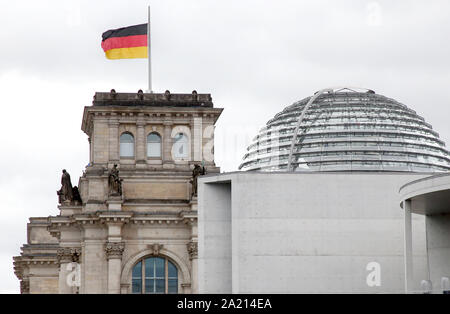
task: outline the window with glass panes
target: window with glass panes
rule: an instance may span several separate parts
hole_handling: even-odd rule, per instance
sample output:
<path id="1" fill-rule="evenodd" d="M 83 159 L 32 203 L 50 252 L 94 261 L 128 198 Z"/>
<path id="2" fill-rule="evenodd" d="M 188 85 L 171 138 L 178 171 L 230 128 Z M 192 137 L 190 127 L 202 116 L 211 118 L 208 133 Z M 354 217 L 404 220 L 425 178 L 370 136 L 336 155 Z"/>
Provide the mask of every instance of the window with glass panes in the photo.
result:
<path id="1" fill-rule="evenodd" d="M 146 258 L 140 261 L 133 267 L 132 274 L 132 293 L 137 294 L 165 294 L 178 293 L 178 271 L 175 265 L 171 261 L 166 258 L 158 257 L 149 257 L 151 258 Z"/>
<path id="2" fill-rule="evenodd" d="M 120 157 L 134 157 L 134 137 L 131 133 L 125 132 L 127 133 L 123 133 L 120 137 Z"/>
<path id="3" fill-rule="evenodd" d="M 150 133 L 147 137 L 147 157 L 153 158 L 157 158 L 161 157 L 161 139 L 160 135 L 154 132 Z"/>

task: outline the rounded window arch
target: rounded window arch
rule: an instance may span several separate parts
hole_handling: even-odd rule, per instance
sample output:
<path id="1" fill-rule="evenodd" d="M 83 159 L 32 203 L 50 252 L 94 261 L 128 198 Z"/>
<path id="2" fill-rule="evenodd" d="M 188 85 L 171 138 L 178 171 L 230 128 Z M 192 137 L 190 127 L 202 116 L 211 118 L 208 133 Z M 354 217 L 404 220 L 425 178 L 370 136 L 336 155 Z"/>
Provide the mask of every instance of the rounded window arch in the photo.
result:
<path id="1" fill-rule="evenodd" d="M 161 157 L 161 137 L 158 133 L 154 132 L 151 132 L 147 137 L 147 157 L 153 158 L 157 158 Z"/>
<path id="2" fill-rule="evenodd" d="M 168 258 L 162 257 L 147 257 L 140 260 L 135 265 L 132 270 L 132 294 L 174 294 L 178 293 L 178 270 L 174 263 L 171 262 Z"/>
<path id="3" fill-rule="evenodd" d="M 187 158 L 188 158 L 189 148 L 189 140 L 186 134 L 182 133 L 177 133 L 175 137 L 174 138 L 174 150 L 173 148 L 174 158 L 180 159 Z"/>
<path id="4" fill-rule="evenodd" d="M 120 139 L 120 157 L 134 157 L 134 151 L 135 151 L 134 147 L 135 143 L 134 141 L 134 137 L 131 133 L 127 132 L 121 134 Z"/>

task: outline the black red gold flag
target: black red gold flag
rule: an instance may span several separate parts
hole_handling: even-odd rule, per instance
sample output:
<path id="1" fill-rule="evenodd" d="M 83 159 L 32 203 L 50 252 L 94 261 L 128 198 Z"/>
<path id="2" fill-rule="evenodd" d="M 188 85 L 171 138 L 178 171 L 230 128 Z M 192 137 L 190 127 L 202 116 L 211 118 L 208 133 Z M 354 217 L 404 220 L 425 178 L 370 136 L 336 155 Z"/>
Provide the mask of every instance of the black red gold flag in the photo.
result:
<path id="1" fill-rule="evenodd" d="M 102 41 L 101 45 L 108 59 L 142 58 L 148 58 L 148 47 L 147 24 L 139 24 L 141 25 L 136 25 L 107 31 L 102 34 Z"/>

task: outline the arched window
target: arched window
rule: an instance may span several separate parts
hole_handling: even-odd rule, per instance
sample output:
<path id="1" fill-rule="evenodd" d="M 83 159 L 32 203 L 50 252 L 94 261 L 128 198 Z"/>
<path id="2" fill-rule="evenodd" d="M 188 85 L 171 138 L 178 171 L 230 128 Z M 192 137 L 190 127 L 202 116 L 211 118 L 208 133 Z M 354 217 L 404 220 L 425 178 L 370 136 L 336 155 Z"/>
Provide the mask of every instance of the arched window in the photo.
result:
<path id="1" fill-rule="evenodd" d="M 174 147 L 173 151 L 174 155 L 174 158 L 186 158 L 188 157 L 189 147 L 188 148 L 189 141 L 187 136 L 183 133 L 179 133 L 175 136 L 174 141 Z"/>
<path id="2" fill-rule="evenodd" d="M 151 257 L 140 260 L 133 268 L 132 273 L 132 294 L 163 294 L 165 293 L 174 294 L 178 293 L 178 270 L 174 264 L 166 258 L 158 257 Z"/>
<path id="3" fill-rule="evenodd" d="M 147 137 L 147 157 L 156 158 L 161 157 L 161 138 L 159 134 L 154 132 L 150 133 Z"/>
<path id="4" fill-rule="evenodd" d="M 120 157 L 134 157 L 134 137 L 131 133 L 125 132 L 127 133 L 123 133 L 120 137 Z"/>

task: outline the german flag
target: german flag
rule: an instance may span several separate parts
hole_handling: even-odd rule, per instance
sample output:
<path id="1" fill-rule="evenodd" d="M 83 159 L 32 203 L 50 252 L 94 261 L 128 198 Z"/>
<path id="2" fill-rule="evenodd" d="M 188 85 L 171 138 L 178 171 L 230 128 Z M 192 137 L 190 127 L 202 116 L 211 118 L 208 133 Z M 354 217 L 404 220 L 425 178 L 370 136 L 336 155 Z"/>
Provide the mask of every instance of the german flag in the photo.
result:
<path id="1" fill-rule="evenodd" d="M 148 58 L 147 33 L 147 24 L 139 24 L 141 25 L 136 25 L 107 31 L 102 34 L 102 41 L 101 45 L 108 59 L 142 58 Z"/>

